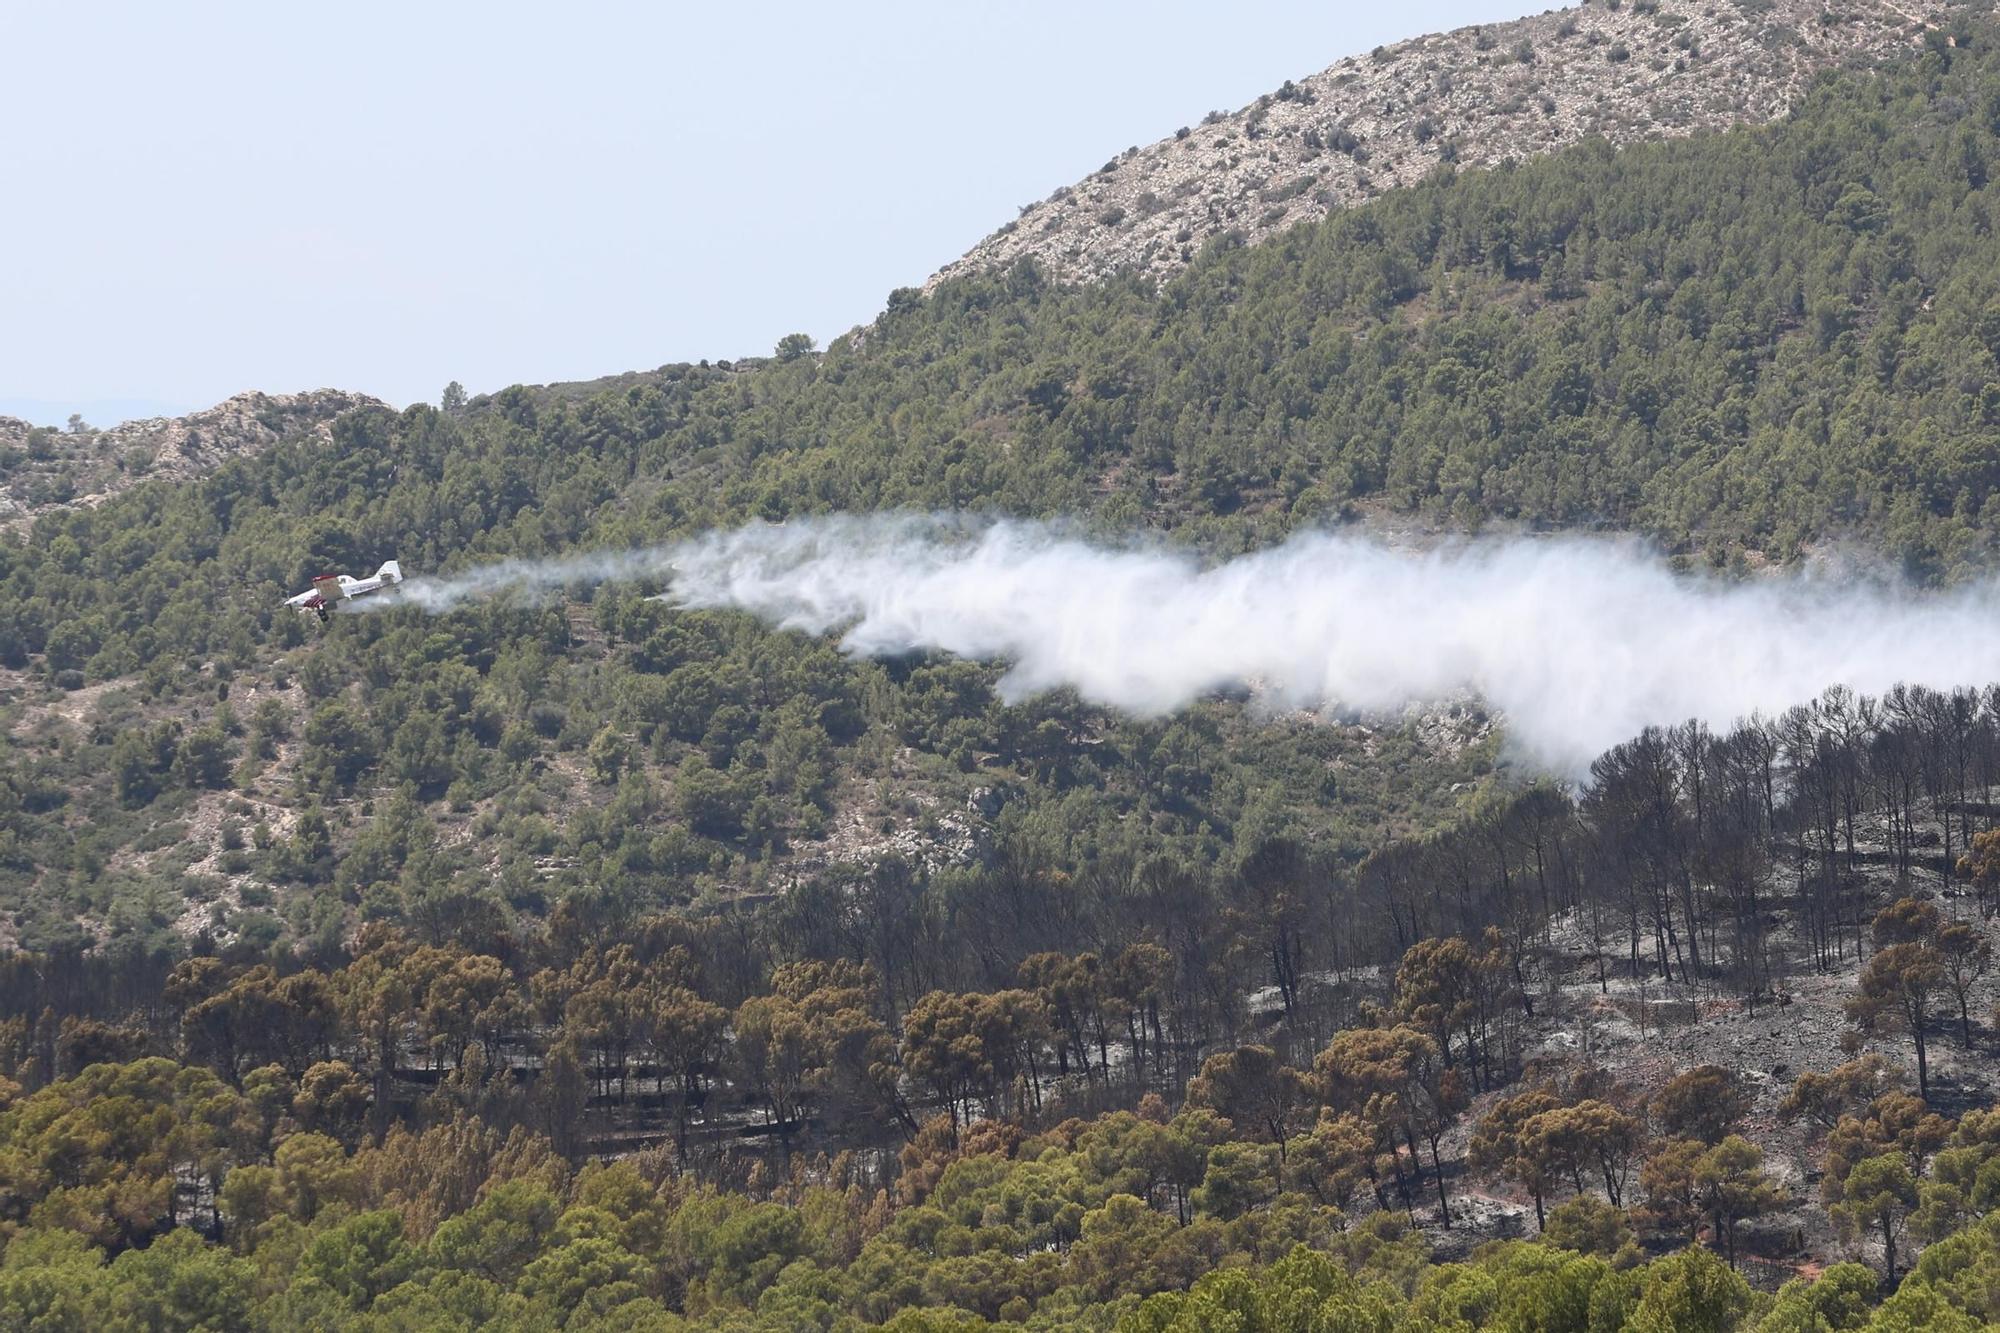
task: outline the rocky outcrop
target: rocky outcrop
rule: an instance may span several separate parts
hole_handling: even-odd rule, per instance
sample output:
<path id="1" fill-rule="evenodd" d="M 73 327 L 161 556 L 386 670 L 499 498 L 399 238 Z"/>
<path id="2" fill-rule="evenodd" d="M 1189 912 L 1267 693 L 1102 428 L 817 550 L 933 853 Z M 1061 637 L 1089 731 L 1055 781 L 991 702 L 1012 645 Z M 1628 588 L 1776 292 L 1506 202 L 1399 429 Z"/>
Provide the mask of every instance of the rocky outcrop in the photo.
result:
<path id="1" fill-rule="evenodd" d="M 1058 280 L 1087 283 L 1127 268 L 1162 276 L 1191 259 L 1207 239 L 1232 230 L 1252 241 L 1422 179 L 1446 161 L 1473 168 L 1549 152 L 1594 135 L 1620 144 L 1775 119 L 1826 69 L 1909 50 L 1929 29 L 1991 5 L 1929 0 L 1593 0 L 1585 5 L 1510 22 L 1421 37 L 1338 62 L 1229 115 L 1215 115 L 1147 148 L 1127 150 L 1089 178 L 1031 206 L 929 282 L 1031 258 Z"/>
<path id="2" fill-rule="evenodd" d="M 109 429 L 60 431 L 36 427 L 13 417 L 0 417 L 0 527 L 17 527 L 50 510 L 93 506 L 139 482 L 153 480 L 188 481 L 206 474 L 232 458 L 258 452 L 281 440 L 306 435 L 328 438 L 335 418 L 358 407 L 385 405 L 369 395 L 324 389 L 296 394 L 241 393 L 213 407 L 181 417 L 138 419 Z"/>

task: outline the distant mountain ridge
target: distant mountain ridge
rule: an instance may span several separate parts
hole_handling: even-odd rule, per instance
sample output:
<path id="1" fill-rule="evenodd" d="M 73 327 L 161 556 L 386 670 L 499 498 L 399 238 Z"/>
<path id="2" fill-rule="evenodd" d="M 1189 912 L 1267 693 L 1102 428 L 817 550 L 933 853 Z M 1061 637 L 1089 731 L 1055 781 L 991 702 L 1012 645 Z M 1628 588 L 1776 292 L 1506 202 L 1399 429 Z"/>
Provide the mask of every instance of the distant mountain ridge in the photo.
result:
<path id="1" fill-rule="evenodd" d="M 138 419 L 104 430 L 59 431 L 0 415 L 0 530 L 31 522 L 39 513 L 75 507 L 92 507 L 144 480 L 188 481 L 201 477 L 232 458 L 261 451 L 280 440 L 311 433 L 326 439 L 334 418 L 357 407 L 385 405 L 369 395 L 329 389 L 290 394 L 240 393 L 212 407 L 183 416 Z"/>
<path id="2" fill-rule="evenodd" d="M 1595 0 L 1576 7 L 1409 40 L 1336 62 L 1229 115 L 1216 114 L 1146 148 L 1127 149 L 1092 176 L 1033 205 L 929 280 L 926 290 L 960 273 L 1001 268 L 1028 257 L 1059 281 L 1093 282 L 1125 269 L 1163 276 L 1189 261 L 1207 240 L 1231 231 L 1253 241 L 1422 179 L 1445 163 L 1479 167 L 1546 153 L 1594 135 L 1619 144 L 1773 120 L 1785 112 L 1816 75 L 1835 67 L 1906 51 L 1939 25 L 1992 10 L 1990 0 L 1626 0 Z"/>

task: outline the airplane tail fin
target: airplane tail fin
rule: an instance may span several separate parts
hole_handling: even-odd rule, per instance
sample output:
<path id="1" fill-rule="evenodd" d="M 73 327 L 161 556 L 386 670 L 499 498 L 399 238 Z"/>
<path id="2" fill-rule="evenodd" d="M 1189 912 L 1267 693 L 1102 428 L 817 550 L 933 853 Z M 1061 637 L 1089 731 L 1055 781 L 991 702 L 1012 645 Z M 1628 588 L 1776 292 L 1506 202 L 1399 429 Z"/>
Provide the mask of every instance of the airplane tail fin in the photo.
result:
<path id="1" fill-rule="evenodd" d="M 403 575 L 398 561 L 390 560 L 383 563 L 377 571 L 375 576 L 388 583 L 395 584 L 403 581 Z"/>

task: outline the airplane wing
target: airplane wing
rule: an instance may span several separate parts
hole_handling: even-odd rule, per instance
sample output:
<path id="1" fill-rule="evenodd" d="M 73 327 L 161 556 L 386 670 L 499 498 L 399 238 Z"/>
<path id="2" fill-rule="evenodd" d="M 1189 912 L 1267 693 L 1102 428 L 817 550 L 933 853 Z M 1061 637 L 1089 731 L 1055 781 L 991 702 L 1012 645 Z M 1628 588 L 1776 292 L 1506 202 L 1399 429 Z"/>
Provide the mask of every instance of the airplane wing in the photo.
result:
<path id="1" fill-rule="evenodd" d="M 329 600 L 348 596 L 343 577 L 336 574 L 324 574 L 314 578 L 312 582 L 312 590 L 314 594 Z"/>

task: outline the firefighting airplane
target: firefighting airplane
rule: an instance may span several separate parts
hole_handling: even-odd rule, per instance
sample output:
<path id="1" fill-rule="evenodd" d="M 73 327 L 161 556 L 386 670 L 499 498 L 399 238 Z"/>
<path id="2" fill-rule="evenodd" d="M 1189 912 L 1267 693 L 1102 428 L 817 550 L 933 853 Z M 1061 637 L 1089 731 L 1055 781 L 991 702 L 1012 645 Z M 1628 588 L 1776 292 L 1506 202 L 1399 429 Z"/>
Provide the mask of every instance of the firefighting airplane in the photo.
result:
<path id="1" fill-rule="evenodd" d="M 390 560 L 383 563 L 372 576 L 356 579 L 344 573 L 323 574 L 314 578 L 310 590 L 287 599 L 285 604 L 295 608 L 303 614 L 313 614 L 323 623 L 327 622 L 330 613 L 344 602 L 393 588 L 402 582 L 404 577 L 397 561 Z"/>

